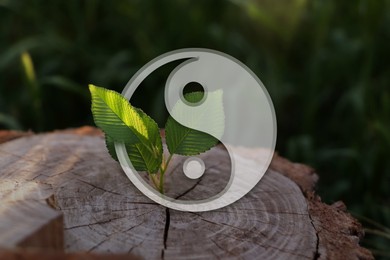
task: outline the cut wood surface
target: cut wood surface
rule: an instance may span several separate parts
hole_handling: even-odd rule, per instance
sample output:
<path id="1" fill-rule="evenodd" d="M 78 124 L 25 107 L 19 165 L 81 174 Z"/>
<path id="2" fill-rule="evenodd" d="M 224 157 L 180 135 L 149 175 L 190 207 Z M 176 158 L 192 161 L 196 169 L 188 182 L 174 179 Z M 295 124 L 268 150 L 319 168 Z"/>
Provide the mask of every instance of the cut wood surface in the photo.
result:
<path id="1" fill-rule="evenodd" d="M 346 212 L 344 204 L 339 202 L 331 206 L 324 204 L 314 192 L 317 176 L 312 168 L 299 164 L 295 164 L 275 155 L 270 167 L 262 179 L 251 192 L 237 202 L 218 210 L 196 213 L 175 211 L 156 204 L 138 191 L 125 175 L 118 163 L 111 159 L 106 150 L 103 137 L 98 129 L 88 127 L 35 135 L 22 133 L 0 132 L 0 181 L 0 196 L 2 203 L 0 210 L 0 256 L 33 258 L 48 251 L 27 251 L 42 248 L 61 249 L 70 254 L 56 253 L 64 259 L 73 257 L 81 252 L 90 252 L 96 254 L 116 254 L 136 256 L 147 259 L 211 259 L 215 258 L 254 259 L 372 259 L 371 253 L 358 245 L 363 234 L 361 225 Z M 187 180 L 182 172 L 183 157 L 175 157 L 168 175 L 166 191 L 169 196 L 182 199 L 202 199 L 219 192 L 228 182 L 230 171 L 229 156 L 221 145 L 201 155 L 206 164 L 206 173 L 199 180 Z M 252 155 L 243 151 L 242 157 L 249 160 Z"/>

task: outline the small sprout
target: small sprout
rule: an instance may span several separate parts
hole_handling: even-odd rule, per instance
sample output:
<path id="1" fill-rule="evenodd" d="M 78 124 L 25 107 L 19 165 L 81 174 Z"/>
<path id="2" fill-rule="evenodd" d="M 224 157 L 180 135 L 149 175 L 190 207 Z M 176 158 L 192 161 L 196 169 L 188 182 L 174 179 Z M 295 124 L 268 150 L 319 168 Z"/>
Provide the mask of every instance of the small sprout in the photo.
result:
<path id="1" fill-rule="evenodd" d="M 174 154 L 189 156 L 196 155 L 208 150 L 217 144 L 218 139 L 210 135 L 200 131 L 186 127 L 180 124 L 170 116 L 167 121 L 165 127 L 165 136 L 169 154 L 165 159 L 163 153 L 162 139 L 160 133 L 157 123 L 140 109 L 134 107 L 120 94 L 114 91 L 92 85 L 88 85 L 92 96 L 92 112 L 95 123 L 105 134 L 106 145 L 109 152 L 112 157 L 117 160 L 114 143 L 119 141 L 124 143 L 130 160 L 134 168 L 138 171 L 146 171 L 153 184 L 160 193 L 164 194 L 164 176 L 168 168 Z M 193 92 L 185 95 L 186 100 L 200 100 L 203 96 L 203 92 Z"/>

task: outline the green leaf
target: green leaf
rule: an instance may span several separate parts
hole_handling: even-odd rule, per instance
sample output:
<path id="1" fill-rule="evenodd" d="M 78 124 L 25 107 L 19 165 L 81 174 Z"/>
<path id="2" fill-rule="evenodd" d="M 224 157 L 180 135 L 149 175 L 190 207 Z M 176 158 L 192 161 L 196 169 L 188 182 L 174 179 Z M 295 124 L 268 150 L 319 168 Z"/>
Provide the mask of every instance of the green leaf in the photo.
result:
<path id="1" fill-rule="evenodd" d="M 217 138 L 209 134 L 184 126 L 176 121 L 172 116 L 169 116 L 165 127 L 166 137 L 166 141 L 170 154 L 177 154 L 189 156 L 199 154 L 208 150 L 217 144 L 218 140 Z M 222 100 L 222 95 L 219 93 L 214 93 L 215 102 L 213 111 L 220 115 L 214 118 L 217 122 L 214 124 L 221 128 L 222 128 L 223 122 L 223 113 L 221 108 Z M 197 122 L 203 121 L 207 114 L 211 110 L 203 109 L 204 113 L 188 113 L 188 110 L 185 116 L 191 119 L 189 120 L 197 126 Z M 193 92 L 185 95 L 184 97 L 188 102 L 195 103 L 200 101 L 203 96 L 203 92 Z M 208 98 L 214 97 L 212 93 L 209 93 Z M 178 109 L 175 106 L 173 110 Z"/>
<path id="2" fill-rule="evenodd" d="M 132 144 L 142 142 L 148 139 L 148 133 L 145 124 L 140 115 L 135 108 L 131 106 L 129 102 L 121 95 L 115 91 L 109 90 L 92 85 L 88 85 L 92 96 L 92 111 L 95 123 L 95 124 L 116 141 Z"/>
<path id="3" fill-rule="evenodd" d="M 146 171 L 149 173 L 156 173 L 160 167 L 162 162 L 163 153 L 162 142 L 159 129 L 157 123 L 140 109 L 136 109 L 146 126 L 149 138 L 148 140 L 148 144 L 141 143 L 133 145 L 127 146 L 127 151 L 129 155 L 131 161 L 136 170 L 141 171 Z"/>
<path id="4" fill-rule="evenodd" d="M 113 138 L 106 134 L 105 135 L 105 139 L 106 147 L 109 153 L 114 160 L 119 161 L 116 153 L 115 146 L 115 142 Z M 127 150 L 127 146 L 126 144 L 126 148 Z"/>
<path id="5" fill-rule="evenodd" d="M 130 160 L 134 168 L 138 171 L 146 171 L 149 173 L 156 173 L 161 165 L 163 152 L 161 139 L 158 126 L 154 120 L 148 116 L 140 109 L 134 108 L 140 117 L 146 127 L 147 132 L 149 139 L 139 143 L 124 143 Z M 118 160 L 115 148 L 115 140 L 107 134 L 105 136 L 106 142 L 106 146 L 110 155 L 111 155 L 113 159 Z"/>
<path id="6" fill-rule="evenodd" d="M 138 171 L 146 171 L 149 173 L 156 173 L 161 165 L 162 157 L 162 146 L 160 141 L 160 145 L 157 146 L 157 152 L 155 156 L 142 144 L 135 144 L 131 145 L 129 144 L 125 144 L 126 149 L 130 160 L 134 168 Z M 107 135 L 105 135 L 106 142 L 106 146 L 110 155 L 111 155 L 114 160 L 119 161 L 116 152 L 115 147 L 115 143 L 114 139 Z M 161 142 L 161 137 L 160 140 Z"/>

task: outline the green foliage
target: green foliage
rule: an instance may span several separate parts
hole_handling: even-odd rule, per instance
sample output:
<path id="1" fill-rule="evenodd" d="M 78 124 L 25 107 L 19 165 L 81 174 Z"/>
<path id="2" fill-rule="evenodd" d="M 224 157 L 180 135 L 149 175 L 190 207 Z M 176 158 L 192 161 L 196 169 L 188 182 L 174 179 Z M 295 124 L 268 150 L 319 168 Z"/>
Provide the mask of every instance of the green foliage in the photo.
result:
<path id="1" fill-rule="evenodd" d="M 149 173 L 155 173 L 159 168 L 162 158 L 162 144 L 158 126 L 154 121 L 141 110 L 135 108 L 121 95 L 114 91 L 90 85 L 89 87 L 92 97 L 92 111 L 96 125 L 104 131 L 106 135 L 107 147 L 114 159 L 117 159 L 113 152 L 113 142 L 123 142 L 127 149 L 130 158 L 136 170 L 145 171 Z"/>
<path id="2" fill-rule="evenodd" d="M 206 151 L 217 144 L 218 140 L 209 134 L 186 127 L 180 124 L 170 116 L 167 121 L 166 126 L 166 138 L 168 149 L 171 154 L 177 154 L 189 156 L 190 155 L 196 155 Z"/>
<path id="3" fill-rule="evenodd" d="M 135 165 L 140 165 L 144 162 L 143 170 L 145 170 L 150 173 L 154 173 L 157 172 L 162 162 L 163 150 L 162 145 L 162 141 L 160 136 L 160 132 L 157 124 L 154 120 L 139 109 L 136 109 L 140 115 L 142 120 L 145 124 L 148 138 L 148 142 L 147 145 L 137 144 L 131 150 L 127 149 L 131 160 Z"/>
<path id="4" fill-rule="evenodd" d="M 196 155 L 206 151 L 217 144 L 218 140 L 214 137 L 206 133 L 190 128 L 188 128 L 180 124 L 174 119 L 170 115 L 165 126 L 166 136 L 166 141 L 168 149 L 171 154 L 190 155 Z M 196 103 L 200 101 L 203 96 L 203 92 L 195 92 L 184 95 L 184 98 L 188 101 L 192 103 Z M 187 115 L 185 116 L 191 118 L 192 122 L 196 125 L 196 121 L 203 119 L 198 115 Z M 219 120 L 216 117 L 215 120 Z"/>
<path id="5" fill-rule="evenodd" d="M 106 134 L 105 135 L 105 141 L 106 147 L 109 153 L 114 160 L 119 161 L 116 153 L 115 146 L 115 142 L 113 138 Z M 126 145 L 126 150 L 130 149 L 132 148 L 128 145 Z"/>
<path id="6" fill-rule="evenodd" d="M 130 104 L 125 98 L 115 91 L 109 90 L 91 85 L 89 86 L 92 97 L 92 111 L 96 125 L 117 141 L 129 143 L 137 143 L 146 140 L 148 136 L 147 128 L 138 111 L 133 107 Z"/>
<path id="7" fill-rule="evenodd" d="M 344 200 L 351 210 L 390 227 L 390 212 L 388 208 L 390 197 L 390 153 L 390 73 L 388 62 L 390 55 L 390 2 L 386 0 L 328 1 L 319 0 L 305 1 L 296 0 L 200 1 L 185 0 L 179 1 L 130 1 L 126 0 L 110 1 L 89 0 L 45 1 L 12 0 L 0 2 L 0 128 L 44 131 L 93 123 L 88 109 L 90 102 L 87 84 L 92 81 L 120 92 L 132 74 L 148 61 L 165 52 L 191 46 L 213 48 L 236 57 L 254 71 L 264 83 L 273 100 L 278 121 L 277 151 L 292 160 L 312 165 L 320 176 L 318 191 L 325 202 Z M 165 80 L 173 67 L 167 67 L 153 73 L 153 77 L 147 79 L 135 93 L 131 101 L 134 106 L 140 107 L 163 127 L 168 113 L 162 109 L 164 100 L 156 97 L 162 96 Z M 20 56 L 27 52 L 34 67 L 36 90 L 30 87 Z M 390 243 L 368 233 L 367 244 L 370 248 L 390 248 Z"/>
<path id="8" fill-rule="evenodd" d="M 188 155 L 197 155 L 213 147 L 219 141 L 216 138 L 202 132 L 188 128 L 178 123 L 170 116 L 166 125 L 166 135 L 167 143 L 170 155 L 167 161 L 163 161 L 163 151 L 162 142 L 159 129 L 155 121 L 141 110 L 132 106 L 122 95 L 114 91 L 91 85 L 89 85 L 92 98 L 92 112 L 96 125 L 102 129 L 105 133 L 106 146 L 108 151 L 112 158 L 118 161 L 115 149 L 115 142 L 123 142 L 133 167 L 138 171 L 145 171 L 152 175 L 159 170 L 160 184 L 155 183 L 155 185 L 163 194 L 164 176 L 173 154 Z M 203 92 L 188 93 L 184 96 L 187 101 L 195 103 L 201 100 L 203 96 Z M 151 177 L 153 181 L 155 177 Z"/>
<path id="9" fill-rule="evenodd" d="M 134 168 L 138 171 L 145 171 L 152 174 L 157 172 L 162 162 L 162 144 L 160 138 L 159 142 L 154 140 L 155 146 L 155 156 L 153 156 L 149 149 L 142 144 L 138 143 L 139 144 L 133 144 L 125 143 L 126 150 Z M 105 136 L 106 146 L 109 153 L 113 159 L 118 160 L 115 149 L 115 140 L 107 134 Z M 153 136 L 158 140 L 158 135 Z M 153 145 L 149 148 L 153 149 Z"/>

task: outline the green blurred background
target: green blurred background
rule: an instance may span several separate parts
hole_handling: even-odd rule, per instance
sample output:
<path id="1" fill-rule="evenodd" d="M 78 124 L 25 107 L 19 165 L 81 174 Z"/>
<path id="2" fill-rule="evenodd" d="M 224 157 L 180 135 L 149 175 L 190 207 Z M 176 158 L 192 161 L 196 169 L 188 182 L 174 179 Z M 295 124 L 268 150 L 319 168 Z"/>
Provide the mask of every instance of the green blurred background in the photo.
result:
<path id="1" fill-rule="evenodd" d="M 0 128 L 42 131 L 93 124 L 90 109 L 90 99 L 87 84 L 91 83 L 108 88 L 121 91 L 132 75 L 143 65 L 158 55 L 178 48 L 199 47 L 212 48 L 232 55 L 250 67 L 264 83 L 273 99 L 278 121 L 277 149 L 280 154 L 294 161 L 306 163 L 316 168 L 320 177 L 318 192 L 326 203 L 342 200 L 348 205 L 348 209 L 367 226 L 364 244 L 380 257 L 390 256 L 390 112 L 390 1 L 381 0 L 329 1 L 315 0 L 183 1 L 118 1 L 80 0 L 44 1 L 0 0 Z M 167 115 L 161 98 L 165 81 L 172 67 L 160 69 L 144 82 L 132 101 L 134 105 L 141 107 L 161 124 Z"/>

